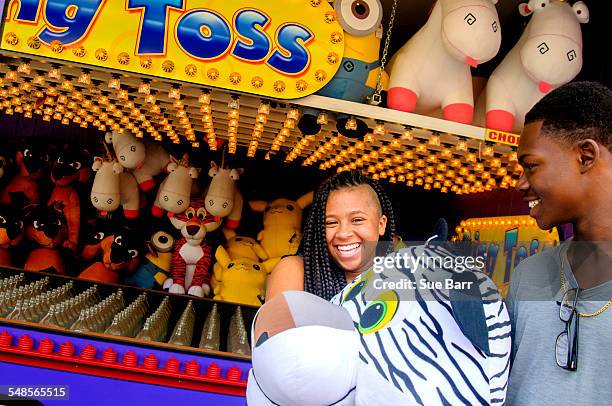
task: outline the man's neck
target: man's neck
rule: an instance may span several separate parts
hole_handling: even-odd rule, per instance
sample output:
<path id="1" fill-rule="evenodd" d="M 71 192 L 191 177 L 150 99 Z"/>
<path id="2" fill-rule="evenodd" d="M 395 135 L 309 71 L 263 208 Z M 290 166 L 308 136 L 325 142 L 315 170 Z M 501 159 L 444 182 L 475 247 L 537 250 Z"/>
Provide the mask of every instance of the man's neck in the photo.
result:
<path id="1" fill-rule="evenodd" d="M 596 242 L 601 241 L 608 241 L 612 242 L 612 190 L 606 192 L 606 196 L 604 196 L 597 201 L 597 198 L 588 198 L 588 206 L 585 210 L 585 215 L 573 222 L 574 230 L 574 241 Z"/>
<path id="2" fill-rule="evenodd" d="M 568 249 L 567 254 L 571 269 L 577 282 L 581 289 L 588 289 L 602 284 L 612 280 L 612 241 L 601 241 L 595 242 L 577 241 L 573 241 Z"/>

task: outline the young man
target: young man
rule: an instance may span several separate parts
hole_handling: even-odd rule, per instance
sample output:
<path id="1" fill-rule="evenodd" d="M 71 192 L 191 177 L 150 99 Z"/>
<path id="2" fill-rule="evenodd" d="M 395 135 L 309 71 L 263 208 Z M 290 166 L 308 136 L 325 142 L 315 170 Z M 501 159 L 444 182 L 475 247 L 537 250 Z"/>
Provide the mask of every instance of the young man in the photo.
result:
<path id="1" fill-rule="evenodd" d="M 574 238 L 557 247 L 526 259 L 519 264 L 513 275 L 507 300 L 514 330 L 513 359 L 507 400 L 509 405 L 603 405 L 612 402 L 612 91 L 597 83 L 575 82 L 564 86 L 550 93 L 534 106 L 527 115 L 518 153 L 524 171 L 517 186 L 529 203 L 531 216 L 535 218 L 540 228 L 547 229 L 570 222 L 574 229 Z"/>

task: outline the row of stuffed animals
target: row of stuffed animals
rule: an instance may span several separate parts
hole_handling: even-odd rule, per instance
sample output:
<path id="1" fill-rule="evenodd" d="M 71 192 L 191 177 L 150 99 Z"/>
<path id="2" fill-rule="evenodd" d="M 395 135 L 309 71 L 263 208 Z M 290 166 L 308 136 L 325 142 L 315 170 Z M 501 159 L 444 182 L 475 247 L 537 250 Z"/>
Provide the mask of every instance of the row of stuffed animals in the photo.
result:
<path id="1" fill-rule="evenodd" d="M 256 305 L 262 304 L 266 275 L 283 256 L 296 253 L 301 240 L 302 209 L 312 202 L 312 192 L 296 200 L 249 201 L 252 211 L 263 213 L 263 228 L 255 238 L 237 234 L 243 210 L 243 199 L 237 185 L 241 170 L 220 167 L 213 161 L 208 174 L 211 181 L 203 193 L 199 188 L 199 169 L 189 165 L 189 156 L 176 160 L 159 143 L 143 141 L 130 134 L 108 133 L 103 156 L 90 159 L 82 148 L 67 146 L 58 150 L 52 160 L 44 150 L 34 145 L 20 145 L 16 150 L 14 176 L 7 176 L 6 159 L 2 159 L 0 202 L 0 266 L 21 266 L 25 269 L 75 275 L 90 280 L 111 283 L 122 283 L 147 288 L 167 289 L 172 293 L 214 297 L 220 300 Z M 84 192 L 90 185 L 89 204 L 82 204 Z M 154 193 L 155 199 L 151 205 L 146 205 L 147 195 Z M 91 168 L 95 174 L 93 182 L 89 181 Z M 13 261 L 13 256 L 24 256 L 21 261 Z M 51 182 L 44 182 L 47 172 Z"/>
<path id="2" fill-rule="evenodd" d="M 547 93 L 575 78 L 582 68 L 582 35 L 580 25 L 589 22 L 589 10 L 583 1 L 571 3 L 565 0 L 531 0 L 519 4 L 519 14 L 531 17 L 519 40 L 492 73 L 479 99 L 474 103 L 471 68 L 493 59 L 500 50 L 502 29 L 495 5 L 498 0 L 437 0 L 426 23 L 391 59 L 382 78 L 384 88 L 388 89 L 387 106 L 397 110 L 441 117 L 453 121 L 505 131 L 521 132 L 526 112 Z M 335 10 L 344 29 L 345 51 L 338 73 L 318 94 L 329 97 L 362 103 L 372 96 L 377 83 L 381 34 L 382 5 L 379 0 L 366 0 L 367 7 Z M 338 132 L 346 136 L 361 137 L 367 132 L 367 125 L 360 120 L 353 128 L 346 126 L 349 116 L 337 116 Z M 315 134 L 322 128 L 317 122 L 318 111 L 308 109 L 298 125 L 303 134 Z M 358 21 L 354 26 L 350 26 L 352 21 Z M 344 13 L 357 14 L 348 17 Z"/>

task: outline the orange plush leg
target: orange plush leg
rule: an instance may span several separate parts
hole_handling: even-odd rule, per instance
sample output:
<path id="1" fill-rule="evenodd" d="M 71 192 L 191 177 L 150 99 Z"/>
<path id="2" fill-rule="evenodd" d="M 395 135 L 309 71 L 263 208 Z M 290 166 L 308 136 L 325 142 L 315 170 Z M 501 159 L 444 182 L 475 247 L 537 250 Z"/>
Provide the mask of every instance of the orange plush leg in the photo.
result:
<path id="1" fill-rule="evenodd" d="M 39 248 L 31 252 L 24 266 L 24 269 L 34 271 L 56 272 L 63 275 L 65 274 L 65 268 L 63 260 L 59 251 L 47 248 Z"/>
<path id="2" fill-rule="evenodd" d="M 88 268 L 79 275 L 80 278 L 95 281 L 106 283 L 118 283 L 118 275 L 114 272 L 110 271 L 105 267 L 103 263 L 97 262 L 88 267 Z"/>

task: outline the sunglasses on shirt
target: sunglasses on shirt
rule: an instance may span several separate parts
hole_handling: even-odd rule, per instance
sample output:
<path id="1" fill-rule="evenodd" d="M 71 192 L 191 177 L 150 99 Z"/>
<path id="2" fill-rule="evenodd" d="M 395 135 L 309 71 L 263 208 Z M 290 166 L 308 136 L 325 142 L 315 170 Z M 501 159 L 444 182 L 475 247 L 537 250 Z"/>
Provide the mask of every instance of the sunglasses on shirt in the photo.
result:
<path id="1" fill-rule="evenodd" d="M 556 341 L 555 350 L 555 354 L 557 365 L 562 368 L 571 371 L 577 371 L 579 318 L 576 309 L 576 304 L 580 289 L 578 288 L 573 288 L 566 291 L 560 304 L 559 318 L 565 323 L 565 330 L 559 334 Z"/>

